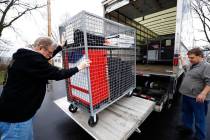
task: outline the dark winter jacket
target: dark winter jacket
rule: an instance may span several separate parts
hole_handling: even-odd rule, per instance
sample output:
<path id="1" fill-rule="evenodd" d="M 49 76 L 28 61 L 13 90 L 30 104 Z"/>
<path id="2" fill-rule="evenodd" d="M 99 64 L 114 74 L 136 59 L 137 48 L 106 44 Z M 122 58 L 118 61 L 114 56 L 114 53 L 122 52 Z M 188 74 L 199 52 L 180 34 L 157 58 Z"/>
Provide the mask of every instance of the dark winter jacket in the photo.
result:
<path id="1" fill-rule="evenodd" d="M 0 121 L 9 122 L 21 122 L 26 121 L 34 116 L 36 112 L 40 107 L 43 101 L 45 95 L 46 89 L 46 85 L 49 80 L 59 80 L 67 78 L 73 75 L 79 71 L 77 67 L 70 69 L 60 69 L 48 63 L 48 60 L 41 54 L 31 50 L 24 49 L 20 49 L 15 53 L 13 54 L 13 58 L 11 63 L 8 69 L 8 76 L 1 95 L 0 100 Z"/>

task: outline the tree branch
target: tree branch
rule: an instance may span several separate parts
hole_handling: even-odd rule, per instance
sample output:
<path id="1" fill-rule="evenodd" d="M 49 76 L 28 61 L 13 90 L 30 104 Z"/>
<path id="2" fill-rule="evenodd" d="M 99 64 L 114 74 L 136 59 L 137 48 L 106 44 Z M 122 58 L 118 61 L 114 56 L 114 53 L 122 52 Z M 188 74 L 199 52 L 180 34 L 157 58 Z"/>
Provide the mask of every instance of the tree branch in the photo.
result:
<path id="1" fill-rule="evenodd" d="M 3 43 L 9 45 L 11 45 L 11 41 L 2 39 L 0 37 L 0 44 Z"/>
<path id="2" fill-rule="evenodd" d="M 29 5 L 31 4 L 25 3 L 19 3 L 19 6 L 22 6 L 24 8 L 33 8 Z"/>
<path id="3" fill-rule="evenodd" d="M 14 3 L 14 0 L 11 0 L 11 1 L 3 12 L 3 14 L 0 21 L 0 25 L 3 25 L 5 18 L 7 13 Z M 0 26 L 0 28 L 1 28 L 1 27 Z"/>
<path id="4" fill-rule="evenodd" d="M 208 16 L 203 15 L 204 19 L 205 17 L 210 23 L 210 18 L 206 17 Z"/>
<path id="5" fill-rule="evenodd" d="M 22 14 L 20 14 L 9 22 L 7 25 L 4 25 L 5 28 L 11 26 L 13 22 L 20 18 L 21 17 L 28 12 L 36 9 L 44 7 L 46 5 L 41 5 L 43 6 L 36 6 L 32 8 L 29 8 L 25 10 L 22 12 L 20 13 Z"/>
<path id="6" fill-rule="evenodd" d="M 0 0 L 1 1 L 0 4 L 6 4 L 5 9 L 2 9 L 3 7 L 4 6 L 0 7 L 0 15 L 1 13 L 0 22 L 0 38 L 2 34 L 2 32 L 3 30 L 8 27 L 12 25 L 13 23 L 14 22 L 20 18 L 27 13 L 28 13 L 36 9 L 42 8 L 43 7 L 47 5 L 43 5 L 33 4 L 33 6 L 26 2 L 25 3 L 20 0 Z M 9 11 L 15 11 L 13 12 L 17 13 L 12 19 L 6 22 L 6 21 Z"/>
<path id="7" fill-rule="evenodd" d="M 201 39 L 195 39 L 195 41 L 199 41 L 208 42 L 207 40 Z"/>
<path id="8" fill-rule="evenodd" d="M 191 4 L 194 6 L 192 7 L 199 17 L 203 26 L 204 32 L 205 35 L 208 42 L 210 42 L 210 39 L 207 33 L 207 32 L 206 28 L 210 29 L 209 26 L 208 24 L 207 26 L 205 15 L 202 8 L 201 1 L 202 0 L 196 0 L 196 4 L 198 5 L 193 4 L 195 3 Z"/>
<path id="9" fill-rule="evenodd" d="M 10 1 L 8 0 L 2 0 L 4 1 L 0 1 L 0 4 L 6 4 Z"/>
<path id="10" fill-rule="evenodd" d="M 208 41 L 210 42 L 210 39 L 207 33 L 206 28 L 207 27 L 210 32 L 210 27 L 209 26 L 206 22 L 206 20 L 204 12 L 200 4 L 199 7 L 200 5 L 199 9 L 201 13 L 201 15 L 203 18 L 202 22 L 203 24 L 204 32 Z M 208 17 L 207 20 L 209 20 Z"/>
<path id="11" fill-rule="evenodd" d="M 3 11 L 4 10 L 0 9 L 0 12 L 3 13 Z"/>
<path id="12" fill-rule="evenodd" d="M 207 8 L 207 9 L 209 12 L 210 14 L 210 1 L 208 0 L 208 2 L 203 0 L 202 1 L 205 5 Z"/>
<path id="13" fill-rule="evenodd" d="M 210 22 L 210 18 L 207 17 L 207 16 L 206 17 L 203 10 L 201 5 L 199 6 L 199 9 L 201 13 L 203 18 L 207 19 Z M 205 22 L 206 23 L 206 22 Z M 206 25 L 207 25 L 207 24 Z"/>
<path id="14" fill-rule="evenodd" d="M 200 19 L 202 23 L 204 31 L 204 33 L 208 41 L 209 43 L 210 41 L 210 40 L 207 33 L 205 23 L 205 18 L 203 19 L 201 18 L 203 17 L 199 14 Z"/>
<path id="15" fill-rule="evenodd" d="M 209 14 L 210 12 L 210 1 L 207 2 L 202 0 L 204 3 L 208 11 Z M 204 15 L 204 16 L 210 23 L 210 19 L 209 16 Z"/>
<path id="16" fill-rule="evenodd" d="M 210 26 L 206 23 L 205 22 L 205 26 L 207 26 L 208 30 L 209 32 L 210 30 Z"/>

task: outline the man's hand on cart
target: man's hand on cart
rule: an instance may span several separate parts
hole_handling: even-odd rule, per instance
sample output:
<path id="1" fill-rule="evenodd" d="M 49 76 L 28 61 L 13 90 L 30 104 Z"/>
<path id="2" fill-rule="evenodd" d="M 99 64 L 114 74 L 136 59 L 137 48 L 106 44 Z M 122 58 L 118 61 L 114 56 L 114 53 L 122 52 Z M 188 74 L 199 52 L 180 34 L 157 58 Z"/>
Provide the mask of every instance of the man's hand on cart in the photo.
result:
<path id="1" fill-rule="evenodd" d="M 83 60 L 77 67 L 78 67 L 78 70 L 81 70 L 86 68 L 90 66 L 91 61 L 88 59 Z"/>
<path id="2" fill-rule="evenodd" d="M 180 54 L 179 59 L 180 61 L 182 66 L 183 66 L 187 65 L 186 61 L 186 57 L 184 57 L 181 55 Z"/>
<path id="3" fill-rule="evenodd" d="M 63 50 L 66 46 L 67 48 L 67 40 L 63 42 L 58 46 L 61 46 Z"/>

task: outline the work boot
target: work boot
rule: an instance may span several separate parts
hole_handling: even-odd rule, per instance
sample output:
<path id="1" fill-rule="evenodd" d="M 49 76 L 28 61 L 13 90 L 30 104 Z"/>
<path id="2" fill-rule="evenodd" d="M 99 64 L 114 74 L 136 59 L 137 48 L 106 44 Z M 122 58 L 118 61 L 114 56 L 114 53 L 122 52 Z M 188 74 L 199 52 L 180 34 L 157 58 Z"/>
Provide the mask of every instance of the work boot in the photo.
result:
<path id="1" fill-rule="evenodd" d="M 179 134 L 184 135 L 182 136 L 192 135 L 193 133 L 192 129 L 186 127 L 182 125 L 180 125 L 176 127 L 177 130 Z"/>
<path id="2" fill-rule="evenodd" d="M 203 140 L 205 139 L 201 139 L 196 136 L 193 136 L 193 140 Z"/>

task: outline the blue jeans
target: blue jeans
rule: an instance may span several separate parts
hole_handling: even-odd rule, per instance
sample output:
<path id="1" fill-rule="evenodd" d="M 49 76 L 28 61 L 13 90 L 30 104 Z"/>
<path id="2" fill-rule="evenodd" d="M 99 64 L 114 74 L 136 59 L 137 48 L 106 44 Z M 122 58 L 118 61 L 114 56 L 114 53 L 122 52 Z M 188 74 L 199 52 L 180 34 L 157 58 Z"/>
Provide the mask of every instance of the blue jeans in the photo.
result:
<path id="1" fill-rule="evenodd" d="M 33 140 L 33 130 L 32 119 L 29 120 L 24 122 L 13 123 L 1 122 L 0 123 L 0 140 Z"/>
<path id="2" fill-rule="evenodd" d="M 184 126 L 192 130 L 193 130 L 193 122 L 195 125 L 195 131 L 196 129 L 195 137 L 199 139 L 200 140 L 205 140 L 207 134 L 206 133 L 207 130 L 206 125 L 206 118 L 208 110 L 208 101 L 206 101 L 203 103 L 198 103 L 195 98 L 193 98 L 183 95 L 182 106 L 182 122 Z"/>

